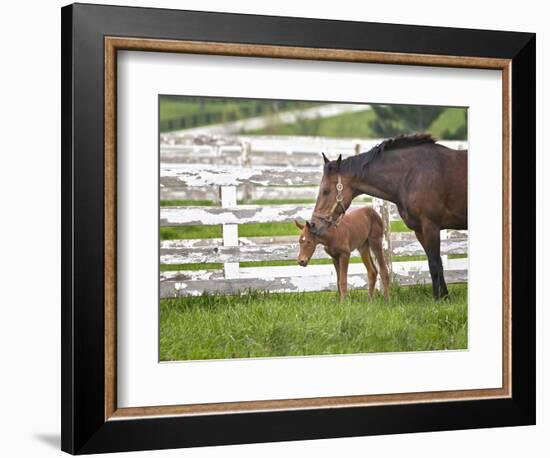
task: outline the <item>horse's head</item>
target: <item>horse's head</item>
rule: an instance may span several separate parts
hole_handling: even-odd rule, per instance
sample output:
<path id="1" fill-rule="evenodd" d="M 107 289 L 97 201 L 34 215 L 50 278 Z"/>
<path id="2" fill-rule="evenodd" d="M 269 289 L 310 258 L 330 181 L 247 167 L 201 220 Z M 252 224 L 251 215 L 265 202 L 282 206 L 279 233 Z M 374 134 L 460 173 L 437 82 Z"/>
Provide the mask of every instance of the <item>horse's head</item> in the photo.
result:
<path id="1" fill-rule="evenodd" d="M 329 226 L 335 224 L 351 204 L 353 196 L 353 191 L 350 177 L 341 173 L 341 168 L 342 156 L 340 155 L 336 161 L 330 161 L 323 152 L 324 166 L 323 176 L 320 185 L 317 199 L 313 214 L 315 219 L 323 221 L 325 225 Z"/>
<path id="2" fill-rule="evenodd" d="M 295 219 L 295 224 L 301 232 L 299 239 L 299 245 L 298 264 L 301 266 L 306 267 L 313 254 L 314 253 L 318 243 L 319 243 L 315 235 L 316 223 L 308 221 L 304 224 L 302 224 Z"/>

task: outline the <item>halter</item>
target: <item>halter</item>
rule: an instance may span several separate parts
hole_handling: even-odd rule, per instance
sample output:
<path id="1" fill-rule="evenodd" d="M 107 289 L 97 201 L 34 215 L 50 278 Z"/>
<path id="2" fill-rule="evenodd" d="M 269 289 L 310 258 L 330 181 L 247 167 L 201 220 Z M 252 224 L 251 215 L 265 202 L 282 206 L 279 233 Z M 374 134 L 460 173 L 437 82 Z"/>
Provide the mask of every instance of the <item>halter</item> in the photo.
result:
<path id="1" fill-rule="evenodd" d="M 326 222 L 330 225 L 337 226 L 345 213 L 346 209 L 343 203 L 343 191 L 344 187 L 341 180 L 341 176 L 338 174 L 338 181 L 336 185 L 337 194 L 336 195 L 336 199 L 327 217 L 318 213 L 313 212 L 313 216 L 322 220 Z M 342 207 L 342 213 L 334 220 L 334 215 L 335 211 L 338 207 Z"/>

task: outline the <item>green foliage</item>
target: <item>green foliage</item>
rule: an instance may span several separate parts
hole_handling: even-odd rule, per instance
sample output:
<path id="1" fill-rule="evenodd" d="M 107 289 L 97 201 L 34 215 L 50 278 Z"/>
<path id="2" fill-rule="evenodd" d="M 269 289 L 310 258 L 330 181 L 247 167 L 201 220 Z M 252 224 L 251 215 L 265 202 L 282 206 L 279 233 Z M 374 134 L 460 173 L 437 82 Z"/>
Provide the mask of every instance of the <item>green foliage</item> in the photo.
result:
<path id="1" fill-rule="evenodd" d="M 467 109 L 463 108 L 448 108 L 437 118 L 435 120 L 429 130 L 437 138 L 451 140 L 467 140 Z"/>
<path id="2" fill-rule="evenodd" d="M 434 302 L 431 296 L 431 286 L 393 287 L 390 302 L 386 302 L 378 295 L 371 302 L 364 290 L 353 290 L 344 304 L 337 302 L 335 292 L 270 294 L 253 290 L 241 296 L 213 295 L 160 300 L 160 357 L 162 361 L 311 355 L 467 349 L 467 285 L 450 285 L 451 301 Z"/>
<path id="3" fill-rule="evenodd" d="M 376 114 L 376 118 L 369 123 L 372 130 L 376 135 L 382 138 L 392 137 L 401 134 L 408 134 L 416 132 L 426 132 L 433 122 L 445 109 L 444 107 L 428 106 L 387 105 L 373 105 L 372 110 Z"/>
<path id="4" fill-rule="evenodd" d="M 227 122 L 258 116 L 264 116 L 288 110 L 301 109 L 322 104 L 314 102 L 275 100 L 246 99 L 164 95 L 159 97 L 159 106 L 160 128 L 161 132 Z"/>
<path id="5" fill-rule="evenodd" d="M 372 107 L 375 117 L 370 123 L 370 127 L 376 135 L 382 138 L 386 138 L 401 134 L 408 134 L 416 132 L 428 132 L 438 139 L 447 140 L 467 140 L 467 109 L 463 108 L 427 106 L 383 105 L 373 105 Z"/>

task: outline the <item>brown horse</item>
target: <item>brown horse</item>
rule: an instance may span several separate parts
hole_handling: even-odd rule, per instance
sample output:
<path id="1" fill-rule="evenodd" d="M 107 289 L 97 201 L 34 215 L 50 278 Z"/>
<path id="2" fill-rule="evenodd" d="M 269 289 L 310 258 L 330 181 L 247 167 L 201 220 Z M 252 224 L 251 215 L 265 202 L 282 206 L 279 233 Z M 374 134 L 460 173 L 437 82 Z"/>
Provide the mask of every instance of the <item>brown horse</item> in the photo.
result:
<path id="1" fill-rule="evenodd" d="M 357 249 L 368 272 L 369 297 L 372 297 L 378 273 L 371 257 L 370 250 L 374 253 L 379 266 L 385 299 L 389 298 L 389 272 L 384 258 L 382 246 L 383 234 L 383 221 L 376 211 L 369 207 L 364 207 L 350 212 L 340 217 L 339 221 L 321 233 L 317 234 L 314 221 L 308 222 L 304 225 L 295 220 L 296 225 L 300 230 L 298 264 L 306 267 L 318 244 L 324 245 L 326 253 L 331 256 L 337 275 L 337 283 L 340 302 L 345 300 L 347 289 L 347 276 L 349 260 L 353 250 Z"/>
<path id="2" fill-rule="evenodd" d="M 384 141 L 367 152 L 342 160 L 341 154 L 336 161 L 329 161 L 324 154 L 324 172 L 313 216 L 317 224 L 317 232 L 322 232 L 333 226 L 342 213 L 350 206 L 353 198 L 361 194 L 366 194 L 395 203 L 405 224 L 414 231 L 427 255 L 434 295 L 436 299 L 448 296 L 440 254 L 440 229 L 467 229 L 467 151 L 450 149 L 437 143 L 429 134 L 417 134 L 398 137 Z"/>

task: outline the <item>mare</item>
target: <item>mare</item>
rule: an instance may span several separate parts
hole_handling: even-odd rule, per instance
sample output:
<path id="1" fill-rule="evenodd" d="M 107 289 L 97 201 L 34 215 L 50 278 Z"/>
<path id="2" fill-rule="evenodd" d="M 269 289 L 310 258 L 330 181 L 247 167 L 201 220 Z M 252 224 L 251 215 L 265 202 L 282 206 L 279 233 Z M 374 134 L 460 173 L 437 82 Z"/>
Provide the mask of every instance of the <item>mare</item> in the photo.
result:
<path id="1" fill-rule="evenodd" d="M 317 222 L 315 231 L 320 234 L 334 225 L 358 195 L 365 194 L 392 202 L 397 206 L 400 215 L 406 225 L 414 231 L 428 258 L 434 298 L 438 299 L 448 297 L 440 253 L 440 229 L 467 229 L 467 151 L 451 149 L 437 143 L 433 137 L 426 133 L 400 136 L 386 140 L 368 151 L 342 160 L 341 154 L 335 161 L 329 161 L 323 153 L 324 169 L 312 220 Z"/>

